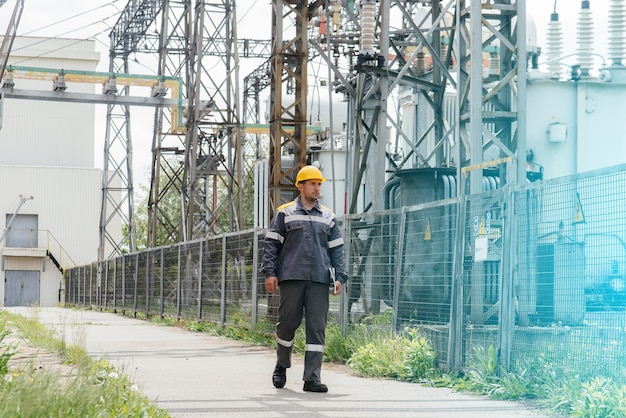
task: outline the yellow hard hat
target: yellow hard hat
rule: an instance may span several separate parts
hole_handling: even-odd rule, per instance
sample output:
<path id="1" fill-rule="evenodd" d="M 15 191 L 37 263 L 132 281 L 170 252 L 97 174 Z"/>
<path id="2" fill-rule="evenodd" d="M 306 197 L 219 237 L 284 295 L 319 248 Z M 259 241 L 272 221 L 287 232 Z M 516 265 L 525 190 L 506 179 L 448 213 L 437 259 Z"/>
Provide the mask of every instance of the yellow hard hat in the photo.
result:
<path id="1" fill-rule="evenodd" d="M 300 182 L 308 180 L 318 180 L 322 182 L 326 181 L 321 172 L 316 166 L 308 165 L 301 168 L 297 175 L 295 184 L 297 187 Z"/>

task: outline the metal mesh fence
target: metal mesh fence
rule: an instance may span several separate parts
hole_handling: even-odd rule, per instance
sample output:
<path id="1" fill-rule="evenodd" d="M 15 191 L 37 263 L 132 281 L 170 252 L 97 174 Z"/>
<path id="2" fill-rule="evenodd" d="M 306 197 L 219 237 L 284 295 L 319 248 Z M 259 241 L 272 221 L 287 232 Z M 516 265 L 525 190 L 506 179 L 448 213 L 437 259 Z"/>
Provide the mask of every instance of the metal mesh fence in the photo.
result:
<path id="1" fill-rule="evenodd" d="M 626 366 L 626 243 L 626 165 L 576 176 L 528 184 L 376 213 L 348 215 L 339 220 L 344 236 L 349 281 L 341 297 L 331 297 L 330 313 L 346 331 L 376 316 L 389 315 L 394 319 L 386 323 L 390 333 L 415 326 L 429 339 L 437 354 L 438 364 L 444 368 L 464 368 L 476 361 L 478 353 L 494 348 L 503 367 L 521 369 L 553 367 L 581 375 L 602 375 L 621 379 Z M 270 329 L 277 320 L 278 298 L 265 292 L 263 275 L 259 270 L 265 230 L 250 230 L 150 250 L 66 271 L 66 304 L 110 308 L 122 312 L 172 316 L 180 318 Z"/>
<path id="2" fill-rule="evenodd" d="M 381 214 L 361 214 L 360 216 L 348 217 L 342 226 L 346 231 L 344 241 L 346 252 L 346 263 L 350 279 L 347 285 L 347 318 L 349 322 L 358 322 L 362 317 L 378 314 L 393 307 L 394 270 L 397 245 L 397 234 L 400 211 Z"/>
<path id="3" fill-rule="evenodd" d="M 448 352 L 451 296 L 454 261 L 453 253 L 457 207 L 456 203 L 439 203 L 429 205 L 422 205 L 417 208 L 404 210 L 400 219 L 398 234 L 398 256 L 395 270 L 394 307 L 396 314 L 396 328 L 411 326 L 417 326 L 423 334 L 427 335 L 436 351 L 441 364 L 447 362 Z"/>
<path id="4" fill-rule="evenodd" d="M 622 380 L 626 364 L 626 341 L 625 324 L 626 290 L 624 279 L 626 272 L 626 205 L 626 172 L 622 170 L 610 170 L 537 184 L 520 191 L 516 196 L 516 220 L 519 269 L 516 300 L 518 307 L 514 337 L 514 360 L 519 364 L 532 362 L 546 364 L 584 376 L 604 375 Z"/>
<path id="5" fill-rule="evenodd" d="M 469 196 L 464 203 L 463 231 L 458 238 L 463 243 L 462 252 L 459 256 L 463 282 L 458 297 L 462 298 L 463 314 L 457 318 L 464 331 L 454 348 L 457 359 L 454 363 L 460 362 L 464 364 L 474 362 L 476 350 L 483 347 L 498 346 L 498 331 L 501 324 L 500 309 L 502 307 L 501 292 L 502 262 L 503 258 L 502 238 L 504 226 L 501 210 L 505 197 L 503 190 L 496 190 L 478 195 Z"/>

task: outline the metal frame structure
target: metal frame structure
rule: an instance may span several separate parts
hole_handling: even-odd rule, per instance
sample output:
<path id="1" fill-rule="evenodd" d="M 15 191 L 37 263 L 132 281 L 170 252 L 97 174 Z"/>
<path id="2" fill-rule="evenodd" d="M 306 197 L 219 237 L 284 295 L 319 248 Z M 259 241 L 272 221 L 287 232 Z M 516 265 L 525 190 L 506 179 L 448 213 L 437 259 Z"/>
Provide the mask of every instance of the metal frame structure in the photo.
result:
<path id="1" fill-rule="evenodd" d="M 358 6 L 348 0 L 306 1 L 288 1 L 274 0 L 273 5 L 272 108 L 270 147 L 271 180 L 270 205 L 273 209 L 281 201 L 280 190 L 288 190 L 293 183 L 293 175 L 306 159 L 306 139 L 303 131 L 286 132 L 286 128 L 303 126 L 305 116 L 297 112 L 306 109 L 303 54 L 311 57 L 301 39 L 311 18 L 319 15 L 328 23 L 323 40 L 309 36 L 308 45 L 330 66 L 334 79 L 333 88 L 349 97 L 351 115 L 348 124 L 349 151 L 348 213 L 357 211 L 357 202 L 366 202 L 365 209 L 383 210 L 384 185 L 397 169 L 453 166 L 457 168 L 457 194 L 476 193 L 482 191 L 482 170 L 499 165 L 502 181 L 512 184 L 525 180 L 525 76 L 526 63 L 525 38 L 525 0 L 470 1 L 466 0 L 361 0 Z M 430 122 L 412 135 L 403 131 L 401 114 L 391 104 L 399 88 L 411 89 L 432 116 Z M 398 160 L 388 151 L 387 142 L 408 146 L 411 151 Z M 498 59 L 495 72 L 484 74 L 483 55 L 490 51 Z M 358 39 L 371 35 L 376 49 L 357 48 Z M 285 85 L 291 86 L 295 99 L 286 105 L 282 103 Z M 348 71 L 339 67 L 339 56 L 348 57 Z M 472 57 L 480 56 L 481 65 L 471 66 Z M 286 39 L 287 25 L 297 32 Z M 454 96 L 453 113 L 449 109 L 450 96 Z M 388 136 L 389 128 L 395 132 L 395 138 Z"/>
<path id="2" fill-rule="evenodd" d="M 292 197 L 295 172 L 306 163 L 306 81 L 310 47 L 332 68 L 334 90 L 348 96 L 352 114 L 348 124 L 349 155 L 348 212 L 354 213 L 357 201 L 366 202 L 364 210 L 383 210 L 384 185 L 395 171 L 408 167 L 438 167 L 452 165 L 457 167 L 458 194 L 479 192 L 483 168 L 500 164 L 502 178 L 512 184 L 525 178 L 525 142 L 524 138 L 525 72 L 516 70 L 526 63 L 524 42 L 515 41 L 525 38 L 525 0 L 495 0 L 487 2 L 462 0 L 362 0 L 358 6 L 347 0 L 273 0 L 270 69 L 270 210 Z M 159 74 L 184 78 L 185 120 L 179 126 L 171 109 L 161 108 L 155 116 L 152 177 L 149 205 L 148 246 L 157 246 L 157 230 L 164 230 L 168 242 L 183 241 L 242 227 L 243 186 L 252 167 L 243 164 L 244 149 L 241 142 L 255 142 L 254 156 L 260 157 L 259 141 L 245 141 L 239 114 L 238 51 L 262 57 L 263 44 L 240 44 L 236 36 L 235 0 L 210 4 L 188 0 L 130 2 L 112 34 L 112 45 L 124 45 L 119 52 L 112 47 L 112 60 L 141 52 L 159 53 Z M 389 104 L 398 87 L 412 89 L 433 116 L 429 125 L 421 128 L 416 138 L 403 132 L 399 112 Z M 258 92 L 265 87 L 262 76 L 246 78 L 244 118 L 259 123 Z M 469 66 L 472 57 L 481 56 L 490 47 L 499 53 L 499 73 L 486 82 L 482 66 Z M 108 121 L 112 133 L 110 144 L 119 138 L 131 157 L 128 113 L 122 112 L 125 122 L 117 126 L 112 109 Z M 182 220 L 173 219 L 160 208 L 161 199 L 173 190 L 182 197 Z M 108 157 L 125 191 L 132 195 L 132 171 L 126 160 L 118 164 Z M 309 39 L 308 24 L 314 16 L 323 16 L 328 24 L 324 40 Z M 375 50 L 357 50 L 358 38 L 373 25 Z M 409 145 L 410 152 L 399 161 L 387 150 L 388 141 Z M 445 112 L 445 96 L 455 95 L 455 116 Z M 120 195 L 108 182 L 103 184 L 103 196 Z M 500 158 L 485 157 L 485 151 L 497 146 Z M 157 38 L 147 30 L 161 18 Z M 340 68 L 338 56 L 348 57 L 348 70 Z M 104 204 L 102 229 L 106 231 L 106 208 Z M 364 6 L 373 11 L 374 21 L 365 21 L 373 16 L 364 12 Z M 132 218 L 128 218 L 129 232 L 133 232 Z M 390 126 L 396 138 L 387 138 Z M 119 211 L 126 208 L 121 204 L 112 204 Z M 421 8 L 421 21 L 415 21 Z M 425 56 L 431 65 L 423 65 Z"/>
<path id="3" fill-rule="evenodd" d="M 235 1 L 210 2 L 189 0 L 174 1 L 145 0 L 128 2 L 111 34 L 111 72 L 127 67 L 129 57 L 145 53 L 157 62 L 159 75 L 164 78 L 177 77 L 183 80 L 181 91 L 172 91 L 161 83 L 154 84 L 152 97 L 163 97 L 168 94 L 181 99 L 185 107 L 164 106 L 156 109 L 153 135 L 151 181 L 148 203 L 148 247 L 189 240 L 220 232 L 237 230 L 243 227 L 243 141 L 239 111 L 239 55 L 246 57 L 267 57 L 269 42 L 238 39 L 236 33 Z M 103 202 L 101 214 L 101 241 L 109 240 L 117 254 L 124 249 L 135 250 L 132 172 L 132 145 L 129 108 L 110 106 L 107 115 L 107 135 L 105 149 L 105 178 L 103 182 Z M 127 234 L 120 242 L 113 242 L 106 229 L 116 217 L 124 222 Z M 168 213 L 164 199 L 173 195 L 180 196 L 181 208 L 178 214 Z"/>
<path id="4" fill-rule="evenodd" d="M 469 188 L 464 181 L 457 181 L 459 194 L 482 192 L 482 168 L 507 163 L 501 173 L 507 183 L 516 183 L 525 179 L 525 144 L 524 125 L 526 53 L 524 43 L 515 40 L 525 40 L 525 1 L 504 0 L 488 1 L 443 0 L 439 1 L 381 0 L 360 3 L 376 3 L 375 23 L 377 40 L 376 53 L 367 55 L 361 50 L 354 73 L 345 76 L 351 83 L 338 87 L 350 93 L 354 117 L 351 163 L 352 167 L 349 212 L 353 214 L 358 200 L 368 199 L 369 203 L 365 208 L 382 209 L 384 184 L 390 173 L 408 167 L 438 167 L 456 165 L 459 179 L 469 176 Z M 412 137 L 402 131 L 402 120 L 389 104 L 399 86 L 413 90 L 428 107 L 432 117 L 431 122 Z M 499 53 L 499 74 L 491 74 L 488 86 L 483 73 L 482 54 L 490 48 Z M 387 137 L 388 127 L 392 127 L 396 135 L 395 141 L 408 144 L 411 151 L 398 162 L 387 150 L 386 143 L 395 139 Z M 444 100 L 447 92 L 456 95 L 456 116 L 446 115 Z M 342 27 L 356 27 L 362 31 L 371 23 L 362 21 L 367 15 L 361 11 L 359 22 L 355 14 L 345 13 L 353 22 Z M 371 196 L 360 196 L 359 186 L 367 172 L 371 173 L 366 180 L 373 192 Z M 330 42 L 345 49 L 346 32 L 330 36 Z M 496 145 L 502 158 L 486 157 L 485 151 Z M 469 66 L 472 57 L 481 56 L 481 65 Z M 425 142 L 430 138 L 434 146 L 429 147 L 427 155 L 423 151 Z M 430 66 L 424 62 L 424 57 L 430 58 Z M 518 72 L 518 64 L 525 70 Z M 392 29 L 390 21 L 397 22 Z"/>
<path id="5" fill-rule="evenodd" d="M 308 0 L 273 0 L 272 5 L 272 55 L 270 60 L 271 84 L 270 109 L 269 194 L 270 213 L 282 203 L 293 199 L 295 177 L 299 169 L 306 164 L 307 80 L 308 49 L 307 30 L 309 9 Z"/>

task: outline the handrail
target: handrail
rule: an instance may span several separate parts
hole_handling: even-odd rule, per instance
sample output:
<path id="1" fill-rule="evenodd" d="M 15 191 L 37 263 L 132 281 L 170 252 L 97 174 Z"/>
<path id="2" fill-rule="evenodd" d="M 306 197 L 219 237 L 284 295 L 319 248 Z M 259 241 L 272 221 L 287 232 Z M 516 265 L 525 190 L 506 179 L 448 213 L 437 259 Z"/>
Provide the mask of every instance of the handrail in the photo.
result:
<path id="1" fill-rule="evenodd" d="M 73 259 L 50 230 L 38 230 L 28 229 L 30 238 L 29 241 L 29 248 L 44 248 L 40 238 L 44 238 L 41 234 L 45 233 L 45 249 L 51 254 L 55 256 L 59 256 L 57 260 L 64 270 L 68 267 L 76 267 L 77 263 Z M 34 245 L 34 233 L 37 233 L 37 246 Z M 12 231 L 19 231 L 19 228 L 13 228 Z M 65 264 L 69 264 L 69 266 L 65 266 Z M 7 231 L 12 228 L 8 228 Z"/>
<path id="2" fill-rule="evenodd" d="M 46 250 L 54 254 L 50 249 L 51 239 L 53 240 L 56 245 L 58 245 L 59 253 L 60 255 L 58 260 L 61 266 L 64 266 L 64 262 L 63 262 L 65 254 L 65 259 L 68 259 L 71 263 L 71 267 L 75 267 L 77 264 L 71 257 L 52 233 L 48 230 L 39 230 L 42 232 L 46 232 Z"/>

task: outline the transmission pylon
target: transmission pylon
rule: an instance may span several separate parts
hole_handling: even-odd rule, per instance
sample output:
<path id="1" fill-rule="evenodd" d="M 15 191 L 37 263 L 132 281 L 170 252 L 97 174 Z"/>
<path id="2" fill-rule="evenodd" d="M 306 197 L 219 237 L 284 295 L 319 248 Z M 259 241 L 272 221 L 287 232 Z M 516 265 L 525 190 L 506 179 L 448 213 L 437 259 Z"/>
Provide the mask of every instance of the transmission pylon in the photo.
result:
<path id="1" fill-rule="evenodd" d="M 181 99 L 182 107 L 163 106 L 155 111 L 152 147 L 152 161 L 150 194 L 148 200 L 148 247 L 193 239 L 216 233 L 239 229 L 242 224 L 242 159 L 239 109 L 238 62 L 238 49 L 243 49 L 246 54 L 257 55 L 264 46 L 252 43 L 239 44 L 236 32 L 235 0 L 208 3 L 200 0 L 168 1 L 129 1 L 111 35 L 111 69 L 127 68 L 129 57 L 139 54 L 151 54 L 157 63 L 159 76 L 180 77 L 184 82 L 180 91 L 173 91 L 161 82 L 152 87 L 152 97 L 162 97 L 168 94 Z M 103 204 L 101 216 L 101 241 L 106 241 L 112 220 L 121 218 L 127 234 L 120 243 L 112 243 L 116 253 L 129 248 L 134 251 L 134 209 L 132 205 L 132 144 L 130 136 L 130 109 L 110 107 L 107 114 L 107 136 L 105 148 L 105 179 L 103 183 Z M 170 210 L 172 194 L 179 197 L 180 210 Z M 113 144 L 121 144 L 114 153 Z M 169 204 L 163 200 L 169 197 Z"/>
<path id="2" fill-rule="evenodd" d="M 270 109 L 269 196 L 271 214 L 280 204 L 293 199 L 295 176 L 300 168 L 306 164 L 307 78 L 308 48 L 307 27 L 309 15 L 309 8 L 307 0 L 272 0 L 272 55 L 270 60 L 271 76 Z"/>
<path id="3" fill-rule="evenodd" d="M 100 224 L 100 239 L 97 258 L 104 259 L 107 245 L 113 250 L 106 257 L 136 250 L 136 236 L 132 158 L 132 143 L 130 126 L 130 107 L 126 105 L 116 105 L 108 104 L 107 109 L 107 123 L 104 148 L 104 159 Z M 132 1 L 127 4 L 110 34 L 109 69 L 113 73 L 128 73 L 130 54 L 156 50 L 144 45 L 149 45 L 147 31 L 152 25 L 163 4 L 163 1 L 144 1 L 139 3 Z M 109 94 L 118 94 L 114 78 L 109 85 Z M 120 239 L 114 231 L 125 227 L 125 235 Z M 124 86 L 120 94 L 127 96 L 130 92 L 130 86 Z"/>

